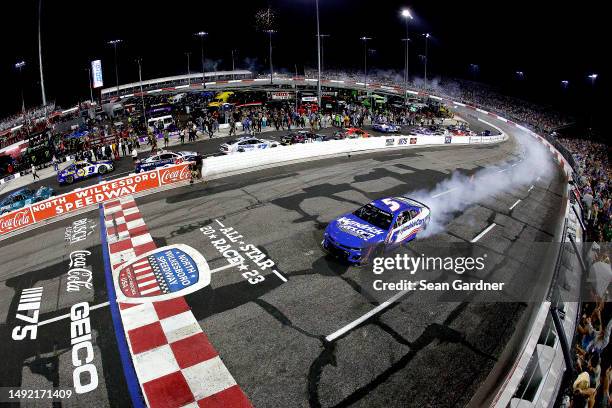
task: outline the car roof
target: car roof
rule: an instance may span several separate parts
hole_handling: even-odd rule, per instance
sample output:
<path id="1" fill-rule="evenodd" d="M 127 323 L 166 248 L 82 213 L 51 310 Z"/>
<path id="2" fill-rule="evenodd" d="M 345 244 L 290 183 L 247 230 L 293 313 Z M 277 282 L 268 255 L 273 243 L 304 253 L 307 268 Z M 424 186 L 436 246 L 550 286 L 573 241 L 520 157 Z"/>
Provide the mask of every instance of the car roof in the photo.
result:
<path id="1" fill-rule="evenodd" d="M 410 199 L 406 197 L 390 197 L 386 198 L 394 201 L 399 204 L 399 208 L 394 212 L 396 213 L 401 211 L 412 210 L 420 210 L 424 207 L 422 204 L 416 201 Z M 389 212 L 389 206 L 382 201 L 385 199 L 380 199 L 372 202 L 371 204 L 380 209 Z"/>
<path id="2" fill-rule="evenodd" d="M 23 188 L 9 194 L 6 198 L 7 198 L 22 194 L 26 192 L 31 192 L 31 189 L 27 188 Z"/>

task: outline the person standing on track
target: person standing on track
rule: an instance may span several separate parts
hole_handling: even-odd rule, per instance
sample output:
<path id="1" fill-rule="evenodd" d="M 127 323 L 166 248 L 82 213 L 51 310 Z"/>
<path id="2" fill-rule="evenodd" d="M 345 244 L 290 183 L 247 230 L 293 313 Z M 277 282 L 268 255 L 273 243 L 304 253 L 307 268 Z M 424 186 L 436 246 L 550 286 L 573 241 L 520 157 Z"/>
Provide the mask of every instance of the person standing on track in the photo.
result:
<path id="1" fill-rule="evenodd" d="M 40 179 L 40 178 L 37 173 L 36 167 L 33 163 L 31 167 L 31 168 L 33 179 L 33 180 Z"/>

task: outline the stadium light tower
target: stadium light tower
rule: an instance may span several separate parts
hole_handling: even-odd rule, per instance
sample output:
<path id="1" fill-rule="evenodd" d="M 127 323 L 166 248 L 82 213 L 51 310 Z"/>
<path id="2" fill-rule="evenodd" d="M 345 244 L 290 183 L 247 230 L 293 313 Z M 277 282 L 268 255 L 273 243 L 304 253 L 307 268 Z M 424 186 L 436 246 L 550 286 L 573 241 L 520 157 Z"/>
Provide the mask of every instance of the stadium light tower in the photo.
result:
<path id="1" fill-rule="evenodd" d="M 597 80 L 598 74 L 594 73 L 593 73 L 589 75 L 588 76 L 588 77 L 591 81 L 592 85 L 596 84 L 595 83 L 596 78 Z"/>
<path id="2" fill-rule="evenodd" d="M 190 57 L 191 53 L 189 52 L 185 52 L 185 54 L 187 58 L 187 71 L 188 81 L 188 85 L 191 85 L 190 78 Z"/>
<path id="3" fill-rule="evenodd" d="M 117 96 L 119 95 L 119 87 L 118 70 L 118 66 L 117 49 L 118 45 L 123 41 L 120 39 L 114 39 L 116 40 L 111 40 L 107 42 L 108 44 L 113 46 L 114 48 L 114 54 L 115 74 L 116 78 Z"/>
<path id="4" fill-rule="evenodd" d="M 148 128 L 147 123 L 146 112 L 146 108 L 144 98 L 143 86 L 142 81 L 142 57 L 137 59 L 139 80 L 140 92 L 141 100 L 143 112 L 143 117 L 145 129 L 147 129 Z"/>
<path id="5" fill-rule="evenodd" d="M 318 68 L 317 91 L 317 103 L 320 109 L 321 105 L 321 39 L 320 30 L 319 7 L 319 1 L 317 0 L 315 1 L 316 7 L 316 11 L 317 45 L 317 50 Z"/>
<path id="6" fill-rule="evenodd" d="M 424 77 L 425 85 L 427 85 L 427 73 L 428 53 L 428 40 L 430 36 L 430 34 L 428 33 L 423 34 L 423 35 L 425 39 L 425 47 L 424 66 Z"/>
<path id="7" fill-rule="evenodd" d="M 270 75 L 270 83 L 272 86 L 273 82 L 273 72 L 272 51 L 272 34 L 276 33 L 276 30 L 270 29 L 268 29 L 263 32 L 266 32 L 269 36 L 269 55 Z"/>
<path id="8" fill-rule="evenodd" d="M 409 47 L 408 26 L 409 20 L 414 19 L 409 9 L 405 8 L 405 9 L 401 10 L 401 15 L 405 21 L 405 33 L 406 31 L 405 42 L 406 45 L 405 50 L 405 66 L 404 83 L 404 87 L 405 105 L 407 102 L 408 92 L 407 92 L 409 77 Z"/>
<path id="9" fill-rule="evenodd" d="M 46 95 L 45 91 L 43 71 L 42 54 L 41 26 L 41 18 L 42 4 L 42 0 L 39 0 L 38 9 L 38 44 L 39 60 L 40 80 L 42 99 L 42 103 L 44 107 L 45 117 L 46 115 Z"/>
<path id="10" fill-rule="evenodd" d="M 25 61 L 22 60 L 17 62 L 14 66 L 19 72 L 20 80 L 21 97 L 22 107 L 22 112 L 25 116 L 25 104 L 23 88 L 23 81 L 22 70 L 25 65 L 26 65 Z"/>
<path id="11" fill-rule="evenodd" d="M 524 73 L 523 71 L 517 71 L 515 72 L 519 80 L 524 79 L 525 74 Z"/>
<path id="12" fill-rule="evenodd" d="M 364 36 L 359 38 L 364 42 L 364 87 L 366 95 L 366 99 L 367 97 L 367 92 L 368 94 L 367 87 L 367 41 L 372 39 L 371 37 Z"/>
<path id="13" fill-rule="evenodd" d="M 208 33 L 204 31 L 200 31 L 194 34 L 200 38 L 201 48 L 201 56 L 202 76 L 202 82 L 204 88 L 205 84 L 205 72 L 204 45 L 204 40 L 207 35 L 208 37 Z"/>

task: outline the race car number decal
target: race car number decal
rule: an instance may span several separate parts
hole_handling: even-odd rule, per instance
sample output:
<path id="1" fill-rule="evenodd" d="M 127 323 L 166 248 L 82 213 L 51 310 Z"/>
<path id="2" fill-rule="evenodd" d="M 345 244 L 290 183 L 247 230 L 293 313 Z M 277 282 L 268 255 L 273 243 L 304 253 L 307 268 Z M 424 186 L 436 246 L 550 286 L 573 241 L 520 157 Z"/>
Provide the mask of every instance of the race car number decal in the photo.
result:
<path id="1" fill-rule="evenodd" d="M 400 204 L 393 200 L 388 198 L 382 200 L 389 208 L 392 212 L 394 212 L 400 208 Z"/>

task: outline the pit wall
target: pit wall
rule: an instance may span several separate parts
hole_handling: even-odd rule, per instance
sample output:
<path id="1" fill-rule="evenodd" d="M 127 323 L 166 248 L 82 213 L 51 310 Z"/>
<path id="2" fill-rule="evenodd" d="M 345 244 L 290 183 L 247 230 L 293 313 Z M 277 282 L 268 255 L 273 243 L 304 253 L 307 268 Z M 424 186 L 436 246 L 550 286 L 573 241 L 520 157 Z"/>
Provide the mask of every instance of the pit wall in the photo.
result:
<path id="1" fill-rule="evenodd" d="M 507 140 L 508 136 L 503 133 L 493 136 L 436 136 L 424 135 L 377 137 L 316 142 L 272 148 L 217 157 L 211 157 L 204 160 L 204 178 L 216 178 L 267 167 L 284 165 L 299 161 L 304 161 L 339 155 L 407 148 L 434 146 L 473 145 L 499 143 Z M 104 202 L 117 199 L 129 195 L 136 196 L 150 193 L 160 190 L 184 185 L 191 177 L 187 162 L 177 165 L 146 172 L 135 174 L 72 191 L 0 216 L 0 239 L 4 238 L 26 229 L 30 229 L 67 216 L 90 209 Z"/>

